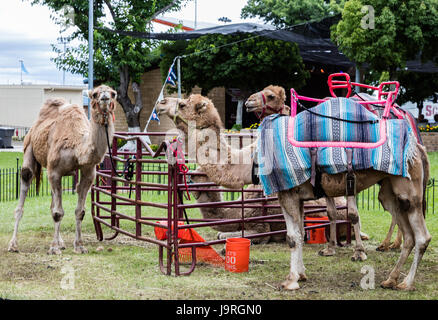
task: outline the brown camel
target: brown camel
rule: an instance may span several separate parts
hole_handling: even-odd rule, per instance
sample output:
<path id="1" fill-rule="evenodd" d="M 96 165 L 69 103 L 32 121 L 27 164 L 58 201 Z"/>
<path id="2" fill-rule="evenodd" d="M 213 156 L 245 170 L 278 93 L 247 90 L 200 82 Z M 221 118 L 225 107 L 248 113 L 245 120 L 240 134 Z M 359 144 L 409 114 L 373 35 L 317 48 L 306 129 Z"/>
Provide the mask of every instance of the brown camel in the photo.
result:
<path id="1" fill-rule="evenodd" d="M 215 138 L 219 136 L 224 127 L 216 110 L 209 99 L 198 95 L 193 95 L 188 99 L 166 98 L 159 102 L 157 109 L 160 115 L 166 115 L 173 119 L 178 129 L 189 135 L 189 123 L 185 119 L 197 120 L 194 127 L 201 128 L 201 131 L 209 129 L 213 130 Z M 223 177 L 224 170 L 231 170 L 234 172 L 239 172 L 239 176 L 236 181 L 240 185 L 244 180 L 244 184 L 252 186 L 251 174 L 252 164 L 248 165 L 228 163 L 225 169 L 223 164 L 218 164 L 215 162 L 204 163 L 199 170 L 205 172 L 209 178 L 194 175 L 191 179 L 195 182 L 215 181 L 218 185 L 230 186 L 229 181 L 225 184 Z M 232 208 L 217 208 L 213 209 L 205 208 L 201 208 L 201 212 L 205 218 L 214 216 L 215 218 L 228 219 L 241 217 L 241 210 Z M 248 232 L 252 234 L 270 231 L 267 229 L 284 230 L 286 225 L 282 224 L 280 227 L 277 223 L 271 227 L 267 224 L 260 223 L 258 224 L 248 224 Z M 196 192 L 195 197 L 198 202 L 204 202 L 221 201 L 220 194 L 213 192 Z M 346 206 L 346 202 L 344 197 L 338 197 L 333 202 L 334 210 L 337 220 L 347 220 L 347 210 L 337 210 L 335 206 Z M 216 230 L 229 233 L 220 235 L 221 238 L 233 237 L 237 236 L 240 225 L 228 225 L 218 226 Z M 199 115 L 194 109 L 194 104 L 188 103 L 189 100 L 201 100 L 209 105 L 209 111 Z M 263 210 L 246 209 L 245 216 L 259 216 L 263 215 Z M 308 205 L 326 205 L 324 198 L 307 202 Z M 242 150 L 235 150 L 221 139 L 220 144 L 230 152 L 239 152 Z M 263 193 L 247 193 L 245 198 L 262 197 Z M 340 236 L 344 237 L 347 231 L 342 225 L 340 230 Z M 308 215 L 311 217 L 326 217 L 324 213 Z M 189 144 L 195 144 L 200 140 L 189 139 Z M 361 233 L 362 240 L 369 239 L 368 235 Z M 282 211 L 276 210 L 265 214 L 278 214 Z M 336 242 L 336 225 L 333 225 L 334 238 Z M 203 150 L 202 143 L 196 146 L 197 150 Z M 202 152 L 196 154 L 197 159 L 202 158 Z M 216 150 L 217 156 L 213 159 L 219 159 L 220 151 Z M 243 149 L 251 149 L 255 146 L 251 145 Z M 263 242 L 270 239 L 268 237 L 261 240 Z M 177 115 L 176 110 L 183 116 Z M 246 170 L 250 172 L 243 172 L 239 170 Z M 287 108 L 282 108 L 288 112 Z M 210 149 L 207 153 L 212 153 Z M 198 116 L 203 119 L 197 119 Z M 198 137 L 203 136 L 200 133 Z M 277 200 L 274 204 L 278 204 Z"/>
<path id="2" fill-rule="evenodd" d="M 202 216 L 206 219 L 241 219 L 241 209 L 237 208 L 210 208 L 204 207 L 200 209 Z M 258 222 L 260 223 L 249 223 L 245 224 L 245 235 L 284 230 L 286 227 L 285 223 L 276 222 L 268 223 Z M 225 225 L 212 226 L 213 229 L 219 231 L 218 235 L 218 239 L 232 238 L 241 236 L 241 224 L 227 224 Z M 219 192 L 201 191 L 191 191 L 198 203 L 217 202 L 222 202 L 222 197 Z M 261 208 L 248 208 L 244 210 L 244 218 L 255 217 L 259 217 L 265 215 L 274 215 L 281 214 L 281 208 L 267 208 L 265 214 Z M 251 241 L 255 244 L 262 244 L 270 242 L 281 242 L 285 240 L 285 234 L 256 238 Z M 264 198 L 263 192 L 251 192 L 245 193 L 245 200 L 249 199 Z M 196 183 L 202 183 L 209 182 L 209 178 L 205 176 L 198 176 L 192 175 L 191 180 Z M 318 199 L 306 202 L 307 205 L 320 206 L 325 206 L 325 199 Z M 346 209 L 338 210 L 338 220 L 347 220 L 347 214 Z M 321 218 L 327 215 L 323 212 L 306 214 L 306 217 Z M 336 206 L 345 206 L 345 199 L 342 197 L 335 198 Z M 347 230 L 343 224 L 339 230 L 340 237 L 345 237 Z M 246 190 L 261 189 L 261 186 L 251 184 L 247 186 Z M 276 201 L 271 204 L 278 204 L 278 201 Z M 200 170 L 195 171 L 200 173 Z"/>
<path id="3" fill-rule="evenodd" d="M 245 104 L 248 112 L 253 112 L 260 116 L 261 120 L 265 117 L 277 113 L 280 109 L 280 113 L 288 115 L 290 114 L 290 108 L 284 104 L 286 100 L 285 91 L 283 87 L 270 85 L 258 92 L 250 96 L 247 100 Z M 391 224 L 387 235 L 380 245 L 375 249 L 378 251 L 386 251 L 390 249 L 399 249 L 402 243 L 402 233 L 399 228 L 397 234 L 395 241 L 391 245 L 391 238 L 396 224 L 394 218 L 392 218 Z M 328 249 L 325 255 L 332 255 L 328 252 L 334 253 L 334 246 L 333 251 Z M 355 202 L 354 204 L 358 212 Z"/>
<path id="4" fill-rule="evenodd" d="M 85 213 L 85 203 L 87 194 L 94 180 L 96 165 L 100 163 L 108 149 L 107 144 L 107 134 L 111 142 L 114 131 L 113 119 L 115 104 L 116 92 L 108 86 L 103 85 L 89 91 L 89 96 L 91 100 L 91 122 L 87 117 L 81 106 L 69 104 L 62 99 L 47 100 L 40 111 L 39 117 L 26 136 L 24 142 L 24 152 L 21 179 L 20 199 L 15 212 L 16 221 L 12 238 L 9 244 L 9 251 L 18 253 L 17 235 L 19 223 L 22 216 L 25 199 L 33 178 L 36 179 L 37 190 L 40 180 L 42 167 L 47 167 L 47 176 L 51 185 L 52 195 L 51 211 L 55 228 L 54 239 L 47 254 L 60 254 L 65 245 L 60 235 L 60 226 L 64 213 L 62 206 L 62 194 L 61 177 L 72 174 L 77 170 L 81 170 L 81 180 L 77 187 L 78 200 L 75 212 L 76 220 L 76 231 L 73 250 L 77 253 L 88 253 L 82 242 L 81 226 Z"/>
<path id="5" fill-rule="evenodd" d="M 385 288 L 396 288 L 402 290 L 414 290 L 414 280 L 418 266 L 431 238 L 425 224 L 423 201 L 424 184 L 429 174 L 427 154 L 423 146 L 416 144 L 414 152 L 408 163 L 409 178 L 389 174 L 371 169 L 356 171 L 356 191 L 359 192 L 377 183 L 381 184 L 379 199 L 385 209 L 391 213 L 402 231 L 404 240 L 399 260 L 391 271 L 387 280 L 382 282 L 381 286 Z M 303 201 L 315 199 L 312 186 L 309 180 L 293 189 L 278 192 L 279 200 L 286 223 L 287 231 L 287 240 L 291 252 L 290 273 L 282 284 L 285 289 L 294 290 L 299 288 L 298 280 L 307 280 L 302 253 L 304 233 L 303 226 Z M 192 126 L 195 140 L 202 150 L 196 155 L 208 160 L 210 155 L 220 152 L 222 144 L 220 137 L 204 133 L 208 129 L 212 132 L 222 124 L 217 111 L 208 99 L 198 95 L 192 95 L 185 101 L 178 101 L 172 115 L 177 123 L 181 122 L 189 124 L 193 122 Z M 210 180 L 225 187 L 238 188 L 251 182 L 249 169 L 244 167 L 251 166 L 251 162 L 231 165 L 231 148 L 227 147 L 225 151 L 225 161 L 221 168 L 216 167 L 207 161 L 200 164 L 201 170 L 209 174 Z M 345 194 L 345 174 L 330 174 L 322 173 L 321 185 L 327 197 L 337 197 Z M 415 246 L 414 258 L 409 273 L 402 282 L 398 283 L 401 268 Z M 250 160 L 256 146 L 251 145 L 232 155 L 234 156 L 248 156 Z M 211 144 L 212 141 L 219 142 L 214 148 Z M 328 210 L 332 210 L 332 206 L 327 203 Z"/>
<path id="6" fill-rule="evenodd" d="M 262 90 L 250 96 L 245 103 L 248 112 L 253 112 L 259 116 L 261 122 L 267 116 L 278 113 L 288 115 L 290 114 L 290 108 L 285 105 L 286 97 L 284 88 L 280 86 L 270 85 Z M 361 237 L 357 237 L 352 260 L 355 261 L 362 261 L 366 260 L 365 248 L 362 242 L 365 238 L 368 241 L 369 237 L 361 231 L 361 225 L 355 199 L 354 197 L 347 197 L 348 211 L 348 216 L 352 223 L 355 234 L 361 234 Z M 328 216 L 331 224 L 330 231 L 330 238 L 327 247 L 319 251 L 319 254 L 323 256 L 333 256 L 336 252 L 336 224 L 337 216 L 336 212 L 332 210 L 328 210 Z M 329 197 L 324 197 L 325 201 L 329 207 L 333 206 L 332 201 L 334 200 Z"/>

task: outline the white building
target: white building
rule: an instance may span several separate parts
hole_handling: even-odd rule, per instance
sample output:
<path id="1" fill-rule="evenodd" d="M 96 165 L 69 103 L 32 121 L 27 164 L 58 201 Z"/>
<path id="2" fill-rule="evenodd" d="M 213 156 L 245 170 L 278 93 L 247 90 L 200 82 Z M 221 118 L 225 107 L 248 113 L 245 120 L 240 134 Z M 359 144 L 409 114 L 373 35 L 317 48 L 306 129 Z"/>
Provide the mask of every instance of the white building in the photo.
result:
<path id="1" fill-rule="evenodd" d="M 51 85 L 0 85 L 0 126 L 21 127 L 31 127 L 36 120 L 40 109 L 44 102 L 50 98 L 64 98 L 68 103 L 77 104 L 83 107 L 83 90 L 88 88 L 85 86 L 73 86 Z"/>

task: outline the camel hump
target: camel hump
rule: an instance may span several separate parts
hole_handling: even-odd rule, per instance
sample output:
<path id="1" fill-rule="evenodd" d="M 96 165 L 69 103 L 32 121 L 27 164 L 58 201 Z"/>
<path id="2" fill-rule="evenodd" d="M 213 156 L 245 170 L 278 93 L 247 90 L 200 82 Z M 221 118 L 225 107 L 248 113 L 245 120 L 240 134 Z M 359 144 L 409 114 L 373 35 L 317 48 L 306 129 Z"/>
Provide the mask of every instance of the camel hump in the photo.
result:
<path id="1" fill-rule="evenodd" d="M 60 98 L 56 98 L 52 99 L 47 99 L 45 103 L 44 104 L 43 108 L 57 108 L 61 107 L 61 106 L 66 104 L 66 101 L 64 99 Z"/>

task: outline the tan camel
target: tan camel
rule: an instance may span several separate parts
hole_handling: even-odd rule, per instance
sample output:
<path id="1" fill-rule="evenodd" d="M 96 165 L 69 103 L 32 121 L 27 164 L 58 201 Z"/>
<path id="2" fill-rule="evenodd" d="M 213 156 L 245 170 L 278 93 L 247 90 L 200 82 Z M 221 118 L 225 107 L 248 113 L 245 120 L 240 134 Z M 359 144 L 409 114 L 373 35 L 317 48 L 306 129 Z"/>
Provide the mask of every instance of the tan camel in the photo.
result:
<path id="1" fill-rule="evenodd" d="M 245 103 L 248 112 L 253 112 L 259 116 L 261 122 L 266 117 L 270 115 L 279 113 L 289 115 L 290 113 L 290 108 L 285 105 L 286 97 L 284 87 L 271 85 L 258 92 L 251 95 Z M 352 258 L 353 261 L 363 261 L 367 259 L 364 246 L 362 242 L 364 239 L 368 240 L 369 238 L 366 234 L 361 231 L 361 226 L 360 219 L 354 197 L 348 197 L 347 201 L 348 207 L 348 216 L 352 223 L 355 234 L 361 234 L 361 237 L 355 238 L 356 244 L 354 248 L 354 252 Z M 324 197 L 328 207 L 328 215 L 330 222 L 330 238 L 327 247 L 319 251 L 319 254 L 323 256 L 333 256 L 336 252 L 336 224 L 337 216 L 336 211 L 332 210 L 334 200 L 329 197 Z M 288 110 L 287 114 L 284 110 Z"/>
<path id="2" fill-rule="evenodd" d="M 253 112 L 258 115 L 260 115 L 261 120 L 265 117 L 276 113 L 280 110 L 282 114 L 290 115 L 290 108 L 285 105 L 286 97 L 284 88 L 280 86 L 269 85 L 259 92 L 255 93 L 249 97 L 245 103 L 248 112 Z M 391 245 L 391 238 L 396 224 L 394 218 L 392 218 L 390 228 L 384 240 L 376 249 L 378 251 L 386 251 L 390 249 L 399 249 L 402 242 L 402 233 L 399 228 L 397 234 L 395 241 Z M 327 256 L 335 253 L 334 246 L 331 248 L 327 248 L 325 252 L 323 251 L 320 253 Z M 358 212 L 356 203 L 351 202 L 355 208 L 354 210 Z M 358 217 L 359 221 L 359 228 L 361 228 L 359 215 Z M 364 239 L 364 234 L 362 233 L 362 239 Z M 286 113 L 282 111 L 286 109 Z"/>
<path id="3" fill-rule="evenodd" d="M 385 288 L 396 288 L 402 290 L 414 290 L 414 280 L 418 266 L 431 238 L 425 224 L 423 201 L 424 186 L 429 174 L 429 166 L 426 152 L 423 146 L 416 145 L 414 154 L 410 160 L 408 170 L 411 178 L 396 176 L 372 169 L 356 171 L 356 190 L 359 192 L 377 183 L 381 184 L 379 199 L 385 209 L 393 215 L 403 234 L 404 241 L 399 260 L 391 271 L 387 280 L 382 282 L 381 286 Z M 302 254 L 304 233 L 303 226 L 303 201 L 315 199 L 312 187 L 309 180 L 293 189 L 278 192 L 279 200 L 286 223 L 287 231 L 286 239 L 290 247 L 291 254 L 289 274 L 282 285 L 285 289 L 294 290 L 299 288 L 298 280 L 307 280 Z M 194 131 L 194 137 L 201 147 L 209 140 L 217 140 L 222 144 L 220 137 L 206 136 L 202 131 L 208 129 L 213 130 L 220 127 L 221 120 L 211 101 L 199 95 L 192 95 L 185 101 L 178 101 L 172 116 L 177 124 L 181 122 L 186 123 L 195 122 Z M 244 170 L 244 166 L 248 166 L 252 164 L 240 164 L 239 170 L 229 162 L 224 163 L 223 171 L 216 168 L 207 162 L 201 165 L 202 171 L 210 173 L 209 168 L 213 169 L 210 180 L 225 187 L 239 188 L 251 182 L 249 171 Z M 345 174 L 330 174 L 322 173 L 321 186 L 328 197 L 337 197 L 345 194 Z M 409 273 L 402 282 L 398 283 L 401 268 L 415 246 L 414 258 Z M 202 149 L 201 155 L 208 159 L 209 153 L 217 153 L 221 146 L 217 144 L 215 148 L 209 146 Z M 239 151 L 238 155 L 251 155 L 254 150 L 255 146 L 251 145 Z M 332 210 L 331 206 L 327 203 L 328 210 Z M 225 154 L 229 155 L 229 148 Z"/>
<path id="4" fill-rule="evenodd" d="M 108 86 L 103 85 L 89 91 L 89 96 L 91 100 L 91 122 L 87 117 L 82 106 L 69 104 L 62 99 L 47 100 L 40 111 L 39 117 L 26 136 L 24 142 L 24 152 L 21 179 L 21 186 L 19 203 L 15 210 L 15 217 L 16 221 L 12 238 L 9 244 L 9 251 L 18 253 L 17 235 L 19 223 L 22 216 L 25 199 L 33 178 L 36 179 L 37 189 L 40 181 L 42 167 L 46 167 L 52 193 L 51 211 L 55 228 L 54 239 L 47 254 L 60 254 L 65 245 L 60 235 L 60 226 L 64 213 L 62 206 L 62 191 L 61 180 L 63 176 L 70 175 L 79 169 L 81 173 L 81 180 L 77 187 L 78 199 L 77 206 L 75 210 L 76 222 L 76 231 L 73 250 L 77 253 L 87 253 L 87 249 L 84 247 L 81 232 L 81 226 L 85 213 L 85 203 L 87 194 L 94 180 L 96 165 L 100 163 L 108 149 L 107 144 L 107 134 L 111 142 L 114 131 L 113 119 L 115 104 L 116 92 Z"/>
<path id="5" fill-rule="evenodd" d="M 198 95 L 193 95 L 188 99 L 166 98 L 159 102 L 157 106 L 157 110 L 160 115 L 166 115 L 173 119 L 178 129 L 189 135 L 189 123 L 185 119 L 197 120 L 194 126 L 192 132 L 196 132 L 196 128 L 203 130 L 211 129 L 215 134 L 210 136 L 219 137 L 220 133 L 224 128 L 216 110 L 209 99 Z M 244 180 L 244 184 L 252 186 L 251 174 L 252 164 L 248 166 L 240 164 L 227 164 L 226 169 L 222 165 L 215 162 L 204 163 L 199 171 L 207 170 L 206 173 L 209 179 L 202 176 L 193 176 L 192 181 L 199 182 L 214 181 L 219 185 L 230 186 L 229 178 L 223 179 L 224 170 L 229 170 L 237 172 L 241 175 L 234 183 L 241 184 Z M 229 219 L 241 217 L 241 210 L 232 208 L 217 208 L 213 209 L 201 208 L 201 212 L 205 218 L 215 216 L 215 218 Z M 213 192 L 196 192 L 195 196 L 198 202 L 204 202 L 221 201 L 220 194 Z M 237 236 L 240 225 L 228 225 L 218 226 L 218 231 L 225 232 L 224 227 L 229 233 L 220 235 L 221 238 L 233 237 Z M 202 100 L 209 105 L 209 111 L 198 115 L 193 108 L 194 104 L 187 103 L 190 101 Z M 269 224 L 258 223 L 260 224 L 248 224 L 250 234 L 263 232 L 267 232 L 270 228 Z M 347 210 L 338 210 L 334 207 L 337 220 L 347 220 Z M 201 153 L 196 154 L 197 159 L 202 158 L 202 144 L 197 144 L 200 140 L 188 139 L 189 144 L 195 144 L 197 150 L 201 150 Z M 259 216 L 263 215 L 263 210 L 253 210 L 247 209 L 244 216 Z M 344 197 L 337 197 L 332 204 L 335 206 L 346 206 L 346 202 Z M 317 205 L 324 206 L 326 204 L 324 199 L 319 199 L 306 202 L 307 205 Z M 232 153 L 240 152 L 240 150 L 235 150 L 221 139 L 219 143 Z M 247 193 L 246 198 L 263 197 L 263 193 Z M 347 231 L 342 225 L 339 231 L 340 237 L 344 237 Z M 278 229 L 279 225 L 275 223 L 274 230 L 285 230 L 284 224 Z M 326 217 L 324 213 L 318 214 L 311 214 L 310 217 Z M 214 150 L 217 155 L 212 159 L 219 159 L 220 155 L 220 150 Z M 362 240 L 369 239 L 368 235 L 361 233 Z M 336 242 L 336 225 L 332 227 L 334 236 Z M 282 212 L 275 209 L 276 213 L 268 212 L 265 214 L 278 214 Z M 176 109 L 184 116 L 182 117 L 176 114 Z M 251 145 L 243 149 L 253 148 L 255 146 Z M 213 153 L 211 149 L 207 151 L 203 150 L 207 153 Z M 242 168 L 250 172 L 241 172 Z M 269 238 L 265 238 L 260 241 L 264 242 Z M 285 108 L 283 108 L 287 114 L 289 111 Z M 194 136 L 201 137 L 202 133 Z M 234 170 L 235 166 L 240 170 Z M 278 204 L 277 200 L 274 204 Z M 352 234 L 354 237 L 354 229 Z M 203 119 L 197 119 L 199 117 Z"/>

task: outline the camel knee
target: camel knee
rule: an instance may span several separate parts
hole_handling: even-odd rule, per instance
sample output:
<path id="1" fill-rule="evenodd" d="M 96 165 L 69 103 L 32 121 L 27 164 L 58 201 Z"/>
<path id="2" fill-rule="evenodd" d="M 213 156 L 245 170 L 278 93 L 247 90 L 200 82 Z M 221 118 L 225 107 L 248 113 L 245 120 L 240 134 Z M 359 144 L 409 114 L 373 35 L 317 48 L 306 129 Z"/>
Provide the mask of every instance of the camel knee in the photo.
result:
<path id="1" fill-rule="evenodd" d="M 78 220 L 83 221 L 85 214 L 85 210 L 77 210 L 75 214 L 76 216 L 76 220 Z"/>
<path id="2" fill-rule="evenodd" d="M 294 237 L 287 235 L 286 237 L 286 241 L 291 249 L 295 248 L 296 246 L 296 239 L 294 239 Z"/>
<path id="3" fill-rule="evenodd" d="M 33 177 L 33 173 L 31 169 L 26 167 L 21 169 L 21 179 L 27 184 L 29 184 L 31 181 Z"/>
<path id="4" fill-rule="evenodd" d="M 416 241 L 416 245 L 418 249 L 421 254 L 424 254 L 431 240 L 431 236 L 429 234 L 428 237 L 419 239 Z"/>
<path id="5" fill-rule="evenodd" d="M 53 211 L 52 213 L 52 217 L 55 223 L 60 222 L 62 219 L 64 215 L 64 212 L 62 211 Z"/>

